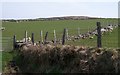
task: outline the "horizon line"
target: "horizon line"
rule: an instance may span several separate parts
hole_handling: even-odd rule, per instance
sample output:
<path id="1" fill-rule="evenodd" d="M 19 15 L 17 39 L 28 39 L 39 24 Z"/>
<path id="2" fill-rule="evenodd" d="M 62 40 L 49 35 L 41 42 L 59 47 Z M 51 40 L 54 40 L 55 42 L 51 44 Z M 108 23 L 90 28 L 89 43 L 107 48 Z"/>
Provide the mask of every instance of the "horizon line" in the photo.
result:
<path id="1" fill-rule="evenodd" d="M 64 15 L 62 16 L 53 16 L 41 17 L 29 18 L 2 18 L 0 19 L 4 20 L 8 19 L 6 20 L 10 19 L 8 20 L 12 19 L 14 20 L 27 19 L 34 19 L 45 18 L 49 18 L 62 17 L 75 17 L 76 16 L 77 18 L 77 15 Z M 106 17 L 96 16 L 92 16 L 82 15 L 78 15 L 79 16 L 83 17 L 81 16 L 86 17 L 101 18 L 120 18 L 118 17 Z"/>

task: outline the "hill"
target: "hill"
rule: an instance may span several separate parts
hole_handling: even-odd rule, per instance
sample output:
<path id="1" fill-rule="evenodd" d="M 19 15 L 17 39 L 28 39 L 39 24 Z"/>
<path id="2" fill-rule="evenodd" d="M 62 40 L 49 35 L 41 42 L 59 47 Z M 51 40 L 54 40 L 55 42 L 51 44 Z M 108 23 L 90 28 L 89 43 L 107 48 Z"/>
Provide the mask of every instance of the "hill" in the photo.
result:
<path id="1" fill-rule="evenodd" d="M 94 17 L 82 16 L 64 16 L 62 17 L 52 17 L 46 18 L 42 18 L 28 19 L 17 19 L 19 20 L 11 19 L 4 19 L 1 21 L 6 22 L 10 22 L 8 21 L 13 22 L 26 21 L 45 21 L 58 20 L 82 20 L 95 19 L 100 19 L 98 17 Z"/>
<path id="2" fill-rule="evenodd" d="M 80 20 L 93 19 L 97 19 L 97 17 L 93 17 L 83 16 L 65 16 L 63 17 L 56 17 L 44 18 L 39 18 L 36 20 Z"/>

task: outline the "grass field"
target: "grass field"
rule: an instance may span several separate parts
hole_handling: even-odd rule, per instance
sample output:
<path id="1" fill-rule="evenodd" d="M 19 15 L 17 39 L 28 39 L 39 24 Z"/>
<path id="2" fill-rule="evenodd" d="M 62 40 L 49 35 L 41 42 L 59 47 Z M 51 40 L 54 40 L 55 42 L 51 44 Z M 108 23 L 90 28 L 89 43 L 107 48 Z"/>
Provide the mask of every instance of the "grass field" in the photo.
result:
<path id="1" fill-rule="evenodd" d="M 118 28 L 115 29 L 111 32 L 107 32 L 106 34 L 102 35 L 102 47 L 104 47 L 108 48 L 106 47 L 111 48 L 118 48 Z M 68 42 L 68 44 L 71 43 L 73 43 L 73 45 L 78 45 L 91 46 L 96 47 L 97 45 L 96 46 L 97 41 L 97 37 L 95 36 L 94 35 L 94 39 L 88 39 L 90 38 L 83 40 L 75 41 L 75 43 L 74 43 L 71 41 Z"/>
<path id="2" fill-rule="evenodd" d="M 0 54 L 0 60 L 1 58 L 0 63 L 0 72 L 2 72 L 3 71 L 5 66 L 7 65 L 9 61 L 11 61 L 16 54 L 15 51 L 8 51 L 10 52 L 6 51 L 8 52 L 4 51 L 1 51 Z"/>
<path id="3" fill-rule="evenodd" d="M 17 39 L 22 39 L 24 36 L 25 30 L 29 31 L 28 32 L 28 36 L 31 36 L 31 33 L 34 32 L 35 34 L 35 41 L 39 41 L 40 39 L 40 30 L 44 30 L 43 31 L 44 36 L 46 31 L 47 32 L 48 30 L 48 38 L 49 40 L 53 39 L 53 32 L 54 28 L 56 30 L 57 38 L 62 38 L 63 29 L 66 28 L 70 29 L 69 30 L 69 35 L 77 35 L 77 30 L 78 26 L 80 29 L 80 33 L 83 33 L 96 28 L 96 23 L 97 21 L 101 22 L 102 26 L 104 26 L 108 25 L 108 21 L 110 23 L 116 22 L 117 24 L 117 20 L 111 19 L 92 19 L 90 20 L 69 20 L 53 21 L 40 21 L 24 22 L 18 22 L 20 23 L 12 22 L 4 22 L 3 21 L 2 26 L 6 28 L 5 29 L 2 33 L 3 37 L 2 41 L 4 42 L 2 43 L 4 48 L 8 50 L 12 49 L 12 39 L 13 35 L 16 35 L 17 37 Z M 112 33 L 106 33 L 104 36 L 103 34 L 102 41 L 103 47 L 113 48 L 117 48 L 118 46 L 118 28 L 114 29 Z M 94 39 L 89 39 L 74 41 L 76 42 L 71 41 L 67 41 L 66 44 L 80 45 L 91 46 L 96 47 L 96 45 L 97 39 L 95 35 Z M 2 57 L 3 67 L 4 67 L 6 63 L 10 60 L 12 60 L 14 54 L 12 53 L 6 52 L 2 52 L 1 54 L 0 52 L 0 56 L 2 53 Z M 7 42 L 9 43 L 4 43 Z"/>
<path id="4" fill-rule="evenodd" d="M 48 30 L 48 40 L 52 40 L 53 38 L 53 32 L 54 28 L 56 30 L 57 38 L 62 38 L 63 29 L 66 28 L 68 28 L 69 35 L 76 35 L 78 34 L 77 31 L 78 26 L 80 29 L 80 33 L 83 33 L 96 28 L 96 22 L 101 22 L 101 25 L 104 27 L 109 24 L 116 23 L 117 23 L 118 20 L 116 19 L 91 19 L 89 20 L 68 20 L 52 21 L 28 21 L 16 23 L 17 22 L 3 22 L 2 24 L 4 28 L 5 26 L 5 30 L 3 32 L 3 37 L 7 37 L 12 38 L 14 34 L 15 35 L 17 36 L 17 39 L 22 39 L 24 36 L 25 30 L 29 31 L 28 32 L 28 36 L 31 36 L 31 33 L 34 32 L 35 37 L 35 41 L 39 41 L 40 39 L 40 30 L 43 30 L 43 34 L 45 37 L 45 34 Z M 117 35 L 118 33 L 117 29 L 112 32 L 113 33 L 108 33 L 105 35 L 104 36 L 102 42 L 103 40 L 103 47 L 117 47 L 117 40 L 118 42 Z M 83 40 L 75 41 L 77 42 L 68 41 L 67 44 L 69 43 L 70 44 L 79 45 L 96 46 L 96 36 L 95 38 L 91 40 L 92 39 Z M 106 40 L 107 38 L 107 42 Z M 10 43 L 9 45 L 11 45 Z M 4 43 L 4 40 L 3 41 Z"/>
<path id="5" fill-rule="evenodd" d="M 0 52 L 0 72 L 2 72 L 2 61 L 3 63 L 2 58 L 2 52 Z"/>

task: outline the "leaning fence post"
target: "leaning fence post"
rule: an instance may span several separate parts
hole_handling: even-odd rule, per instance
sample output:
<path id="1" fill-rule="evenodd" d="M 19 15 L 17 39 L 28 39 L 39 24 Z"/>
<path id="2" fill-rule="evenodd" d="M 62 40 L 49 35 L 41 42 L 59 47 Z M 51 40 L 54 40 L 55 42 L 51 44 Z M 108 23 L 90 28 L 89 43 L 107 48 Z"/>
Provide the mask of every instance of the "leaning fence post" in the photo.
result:
<path id="1" fill-rule="evenodd" d="M 48 37 L 48 32 L 46 32 L 44 43 L 45 45 Z"/>
<path id="2" fill-rule="evenodd" d="M 66 29 L 64 29 L 63 34 L 62 41 L 62 45 L 66 44 L 65 43 L 65 39 Z"/>
<path id="3" fill-rule="evenodd" d="M 15 50 L 16 40 L 16 35 L 14 35 L 13 38 L 13 50 Z"/>
<path id="4" fill-rule="evenodd" d="M 101 38 L 101 26 L 100 22 L 97 22 L 97 34 L 98 32 L 97 41 L 97 46 L 98 48 L 102 47 Z"/>
<path id="5" fill-rule="evenodd" d="M 34 44 L 34 33 L 32 33 L 31 42 L 32 40 L 33 46 Z"/>
<path id="6" fill-rule="evenodd" d="M 56 31 L 54 29 L 54 44 L 56 44 Z"/>

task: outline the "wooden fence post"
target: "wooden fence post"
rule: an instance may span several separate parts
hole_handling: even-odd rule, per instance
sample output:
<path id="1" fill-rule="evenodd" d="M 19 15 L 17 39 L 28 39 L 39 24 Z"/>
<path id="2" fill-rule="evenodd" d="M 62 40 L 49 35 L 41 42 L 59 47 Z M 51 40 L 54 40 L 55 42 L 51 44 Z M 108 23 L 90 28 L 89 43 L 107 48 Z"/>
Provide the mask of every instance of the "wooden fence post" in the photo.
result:
<path id="1" fill-rule="evenodd" d="M 27 31 L 25 31 L 25 42 L 27 42 Z"/>
<path id="2" fill-rule="evenodd" d="M 62 41 L 62 45 L 66 44 L 65 43 L 65 39 L 66 29 L 64 29 L 63 34 Z"/>
<path id="3" fill-rule="evenodd" d="M 98 48 L 102 47 L 101 38 L 101 26 L 100 22 L 97 22 L 97 34 L 98 32 L 97 41 L 97 46 Z"/>
<path id="4" fill-rule="evenodd" d="M 32 40 L 33 46 L 34 44 L 34 33 L 32 33 L 31 42 Z"/>
<path id="5" fill-rule="evenodd" d="M 13 50 L 15 50 L 16 46 L 15 48 L 16 44 L 16 35 L 14 35 L 13 38 Z"/>
<path id="6" fill-rule="evenodd" d="M 80 34 L 80 28 L 78 28 L 78 37 Z"/>
<path id="7" fill-rule="evenodd" d="M 54 29 L 54 44 L 56 44 L 56 31 Z"/>
<path id="8" fill-rule="evenodd" d="M 45 45 L 48 38 L 48 32 L 46 32 L 44 43 Z"/>
<path id="9" fill-rule="evenodd" d="M 68 36 L 69 36 L 67 27 L 66 30 L 66 40 L 68 40 Z"/>
<path id="10" fill-rule="evenodd" d="M 41 30 L 40 35 L 41 45 L 43 42 L 43 31 Z"/>

